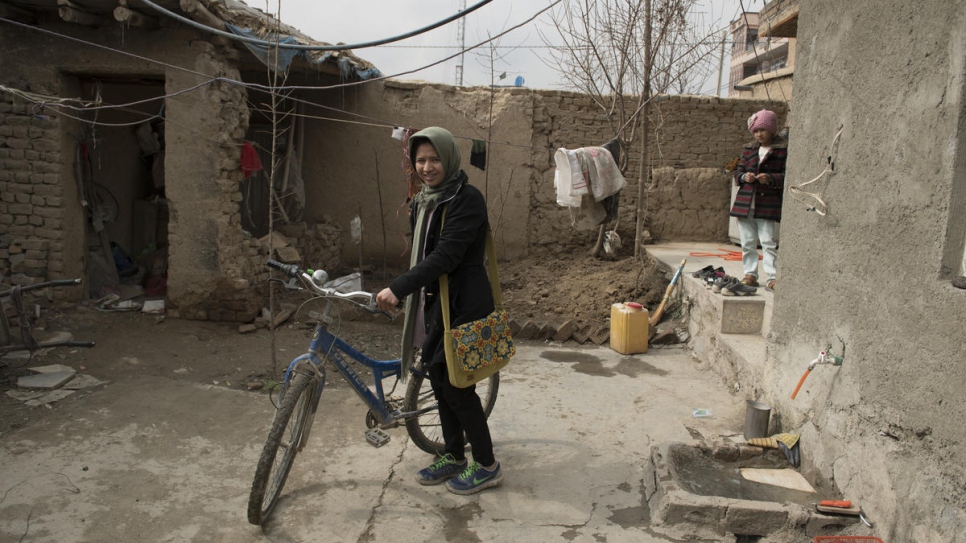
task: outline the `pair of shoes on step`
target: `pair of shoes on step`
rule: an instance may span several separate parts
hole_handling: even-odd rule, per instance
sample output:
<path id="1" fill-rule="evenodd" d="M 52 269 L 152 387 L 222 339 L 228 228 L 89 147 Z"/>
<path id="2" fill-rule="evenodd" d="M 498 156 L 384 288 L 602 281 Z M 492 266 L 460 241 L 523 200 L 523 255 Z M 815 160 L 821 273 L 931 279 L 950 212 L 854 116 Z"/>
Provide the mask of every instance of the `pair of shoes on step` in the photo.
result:
<path id="1" fill-rule="evenodd" d="M 692 273 L 692 277 L 694 277 L 700 280 L 705 280 L 709 277 L 714 277 L 717 275 L 723 275 L 725 270 L 721 267 L 716 268 L 712 265 L 709 265 L 701 269 Z"/>
<path id="2" fill-rule="evenodd" d="M 712 288 L 712 292 L 719 292 L 725 296 L 744 296 L 756 294 L 758 288 L 747 285 L 735 277 L 728 276 L 724 276 L 716 280 Z"/>
<path id="3" fill-rule="evenodd" d="M 716 280 L 727 275 L 722 267 L 715 268 L 711 266 L 707 267 L 691 274 L 698 279 L 704 284 L 706 288 L 711 288 Z"/>
<path id="4" fill-rule="evenodd" d="M 476 462 L 468 463 L 466 459 L 458 461 L 448 453 L 438 458 L 433 464 L 417 473 L 417 481 L 423 485 L 434 485 L 446 482 L 447 490 L 456 494 L 467 495 L 476 493 L 488 488 L 497 486 L 501 483 L 503 476 L 501 468 L 498 462 L 491 471 Z"/>

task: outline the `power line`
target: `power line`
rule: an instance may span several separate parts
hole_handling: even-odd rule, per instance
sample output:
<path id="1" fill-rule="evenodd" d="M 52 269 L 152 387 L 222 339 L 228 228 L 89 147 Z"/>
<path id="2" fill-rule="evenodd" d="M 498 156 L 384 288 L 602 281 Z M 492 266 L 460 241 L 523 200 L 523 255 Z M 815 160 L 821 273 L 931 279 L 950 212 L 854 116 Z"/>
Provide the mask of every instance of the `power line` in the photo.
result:
<path id="1" fill-rule="evenodd" d="M 367 48 L 403 40 L 429 31 L 461 18 L 494 0 L 483 0 L 467 9 L 459 12 L 447 18 L 422 28 L 397 36 L 363 43 L 328 46 L 292 44 L 247 37 L 220 30 L 207 26 L 168 10 L 149 0 L 139 0 L 147 6 L 164 15 L 173 18 L 197 29 L 235 40 L 262 46 L 305 51 L 338 51 Z"/>

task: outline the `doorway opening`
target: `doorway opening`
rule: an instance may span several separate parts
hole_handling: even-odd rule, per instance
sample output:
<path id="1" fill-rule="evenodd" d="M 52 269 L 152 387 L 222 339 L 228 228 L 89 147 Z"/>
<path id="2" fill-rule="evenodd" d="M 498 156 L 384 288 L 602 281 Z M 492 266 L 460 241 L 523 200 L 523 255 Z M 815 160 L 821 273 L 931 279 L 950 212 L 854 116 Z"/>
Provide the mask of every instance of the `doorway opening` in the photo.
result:
<path id="1" fill-rule="evenodd" d="M 80 199 L 86 215 L 85 256 L 88 297 L 94 299 L 110 298 L 122 301 L 142 296 L 163 298 L 166 290 L 167 257 L 168 205 L 164 189 L 164 78 L 120 76 L 76 76 L 75 81 L 82 99 L 105 107 L 86 112 L 78 131 L 74 134 L 74 175 Z"/>

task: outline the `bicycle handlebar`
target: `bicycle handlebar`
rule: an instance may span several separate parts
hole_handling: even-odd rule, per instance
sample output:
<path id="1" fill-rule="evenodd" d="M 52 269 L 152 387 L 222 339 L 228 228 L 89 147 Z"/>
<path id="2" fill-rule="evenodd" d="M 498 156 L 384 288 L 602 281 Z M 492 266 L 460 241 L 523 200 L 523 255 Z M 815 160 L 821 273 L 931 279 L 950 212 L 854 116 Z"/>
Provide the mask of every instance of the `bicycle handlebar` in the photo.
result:
<path id="1" fill-rule="evenodd" d="M 284 264 L 280 262 L 273 260 L 268 260 L 266 264 L 269 267 L 281 271 L 287 275 L 294 278 L 299 276 L 300 271 L 297 265 L 291 264 Z"/>
<path id="2" fill-rule="evenodd" d="M 269 267 L 280 271 L 293 278 L 300 279 L 302 283 L 314 292 L 325 297 L 332 297 L 347 300 L 355 303 L 364 309 L 372 313 L 381 313 L 386 315 L 392 319 L 394 316 L 387 312 L 380 310 L 376 305 L 375 294 L 364 291 L 356 291 L 343 293 L 333 288 L 328 288 L 318 284 L 310 274 L 302 270 L 296 264 L 286 264 L 273 260 L 268 260 L 265 264 Z"/>

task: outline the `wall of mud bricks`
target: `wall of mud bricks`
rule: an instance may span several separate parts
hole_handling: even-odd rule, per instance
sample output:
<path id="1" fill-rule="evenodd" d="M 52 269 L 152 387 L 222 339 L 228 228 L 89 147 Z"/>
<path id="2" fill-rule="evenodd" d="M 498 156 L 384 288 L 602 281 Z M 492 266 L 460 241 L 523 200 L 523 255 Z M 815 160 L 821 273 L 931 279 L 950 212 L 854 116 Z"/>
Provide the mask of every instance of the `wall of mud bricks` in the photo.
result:
<path id="1" fill-rule="evenodd" d="M 45 280 L 50 272 L 55 276 L 64 270 L 63 255 L 63 190 L 61 186 L 59 140 L 60 128 L 58 122 L 33 114 L 25 104 L 15 104 L 9 93 L 0 95 L 0 276 L 5 284 L 18 285 L 31 284 Z"/>
<path id="2" fill-rule="evenodd" d="M 650 177 L 644 180 L 645 216 L 644 242 L 660 240 L 726 240 L 731 178 L 724 170 L 728 162 L 740 156 L 741 146 L 753 139 L 747 128 L 747 118 L 760 109 L 767 108 L 776 112 L 781 126 L 787 125 L 789 107 L 784 102 L 750 99 L 724 99 L 712 96 L 662 96 L 652 101 L 648 147 Z M 589 96 L 562 91 L 536 91 L 533 117 L 534 167 L 539 173 L 531 186 L 530 249 L 537 253 L 570 254 L 575 246 L 590 248 L 596 239 L 596 229 L 573 227 L 569 211 L 556 204 L 553 180 L 554 169 L 553 150 L 562 147 L 570 149 L 604 144 L 613 137 L 608 120 Z M 624 175 L 628 185 L 621 193 L 617 231 L 628 250 L 632 250 L 636 224 L 636 212 L 641 175 L 641 146 L 639 141 L 631 143 Z M 629 100 L 625 107 L 636 109 L 636 102 Z M 668 169 L 676 170 L 669 178 Z"/>
<path id="3" fill-rule="evenodd" d="M 54 64 L 38 62 L 39 70 L 7 69 L 3 82 L 52 95 L 76 95 L 78 79 L 66 75 L 72 69 L 90 73 L 141 74 L 163 81 L 165 95 L 165 179 L 169 206 L 167 304 L 172 315 L 196 319 L 251 321 L 264 303 L 256 286 L 264 276 L 259 244 L 241 226 L 240 147 L 246 136 L 250 114 L 244 89 L 218 80 L 186 94 L 177 93 L 203 82 L 197 76 L 135 62 L 121 63 L 104 53 L 82 55 L 65 47 Z M 492 90 L 413 82 L 389 82 L 322 98 L 343 108 L 417 127 L 435 124 L 453 128 L 468 159 L 471 140 L 492 137 L 486 174 L 465 164 L 475 185 L 488 191 L 491 217 L 502 259 L 527 254 L 570 255 L 576 247 L 591 247 L 597 230 L 574 228 L 569 211 L 555 204 L 553 150 L 601 145 L 613 137 L 609 122 L 591 98 L 576 93 L 516 88 Z M 80 206 L 73 174 L 75 138 L 84 125 L 49 112 L 38 113 L 4 93 L 0 99 L 0 269 L 5 283 L 83 276 L 87 259 L 86 218 Z M 342 239 L 353 216 L 361 212 L 366 229 L 363 234 L 364 266 L 389 258 L 389 264 L 404 266 L 407 225 L 400 185 L 400 146 L 385 129 L 319 123 L 307 123 L 305 169 L 307 197 L 306 225 L 292 225 L 303 265 L 336 269 L 359 265 L 359 249 Z M 649 239 L 720 239 L 728 208 L 727 176 L 712 174 L 737 155 L 742 143 L 750 139 L 744 124 L 750 114 L 764 106 L 775 109 L 784 123 L 787 111 L 782 103 L 674 95 L 652 102 L 649 168 L 674 175 L 644 179 Z M 145 51 L 211 75 L 241 79 L 232 54 L 182 28 L 164 50 L 137 32 L 125 37 L 132 52 Z M 640 167 L 639 146 L 631 146 L 617 229 L 627 248 L 633 246 Z M 386 201 L 380 210 L 372 193 L 378 178 Z M 0 43 L 24 39 L 17 30 L 0 37 Z M 66 290 L 57 296 L 79 296 Z"/>

